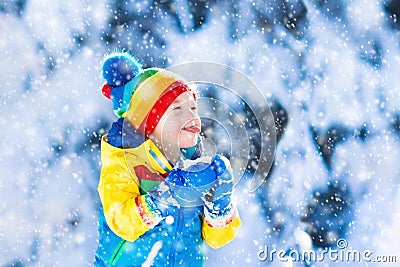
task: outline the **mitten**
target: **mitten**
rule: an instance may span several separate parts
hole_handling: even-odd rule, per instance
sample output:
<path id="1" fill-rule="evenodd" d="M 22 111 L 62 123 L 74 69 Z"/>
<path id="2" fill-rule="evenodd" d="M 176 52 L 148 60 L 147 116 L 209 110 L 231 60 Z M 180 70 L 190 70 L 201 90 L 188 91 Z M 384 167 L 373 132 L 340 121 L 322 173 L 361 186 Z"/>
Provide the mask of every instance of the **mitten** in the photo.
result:
<path id="1" fill-rule="evenodd" d="M 170 186 L 174 196 L 180 201 L 186 205 L 193 206 L 202 204 L 202 196 L 208 192 L 212 188 L 213 184 L 216 180 L 216 174 L 213 168 L 210 164 L 210 159 L 206 158 L 201 158 L 194 161 L 190 161 L 190 166 L 185 166 L 185 164 L 181 162 L 178 167 L 173 169 L 169 174 L 166 180 Z M 188 161 L 185 161 L 187 165 Z"/>
<path id="2" fill-rule="evenodd" d="M 192 168 L 190 170 L 186 171 L 179 168 L 174 168 L 170 172 L 163 182 L 159 185 L 150 190 L 148 194 L 152 197 L 153 201 L 159 210 L 162 212 L 168 208 L 168 204 L 179 207 L 184 206 L 194 206 L 202 204 L 201 198 L 204 193 L 208 191 L 212 186 L 207 184 L 216 178 L 215 172 L 210 169 L 201 171 L 201 175 L 199 172 L 191 172 Z M 200 168 L 204 169 L 210 164 L 205 164 Z"/>
<path id="3" fill-rule="evenodd" d="M 156 205 L 158 209 L 162 211 L 162 212 L 168 208 L 168 205 L 179 206 L 180 206 L 180 204 L 176 198 L 174 196 L 170 187 L 166 181 L 165 181 L 160 184 L 149 191 L 148 194 L 152 199 Z"/>
<path id="4" fill-rule="evenodd" d="M 214 213 L 224 212 L 225 209 L 229 208 L 231 202 L 231 198 L 233 187 L 233 178 L 232 171 L 229 160 L 225 157 L 220 155 L 216 155 L 211 162 L 211 167 L 216 174 L 216 180 L 212 188 L 205 194 L 203 196 L 204 203 L 209 212 Z"/>

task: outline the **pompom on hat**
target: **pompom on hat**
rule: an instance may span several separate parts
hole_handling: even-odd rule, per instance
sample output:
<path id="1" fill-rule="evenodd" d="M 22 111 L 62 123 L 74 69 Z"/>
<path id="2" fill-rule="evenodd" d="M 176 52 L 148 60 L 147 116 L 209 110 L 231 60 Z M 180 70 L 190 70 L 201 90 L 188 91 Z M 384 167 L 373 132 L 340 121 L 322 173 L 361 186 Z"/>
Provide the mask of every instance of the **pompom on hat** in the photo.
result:
<path id="1" fill-rule="evenodd" d="M 168 107 L 173 103 L 178 96 L 185 92 L 192 92 L 196 99 L 196 94 L 195 90 L 188 86 L 186 81 L 178 75 L 170 71 L 164 69 L 154 68 L 143 69 L 139 61 L 127 52 L 118 52 L 108 55 L 104 60 L 102 67 L 102 73 L 103 77 L 106 81 L 102 88 L 102 94 L 112 101 L 114 113 L 120 118 L 126 118 L 136 130 L 147 137 L 151 134 Z"/>

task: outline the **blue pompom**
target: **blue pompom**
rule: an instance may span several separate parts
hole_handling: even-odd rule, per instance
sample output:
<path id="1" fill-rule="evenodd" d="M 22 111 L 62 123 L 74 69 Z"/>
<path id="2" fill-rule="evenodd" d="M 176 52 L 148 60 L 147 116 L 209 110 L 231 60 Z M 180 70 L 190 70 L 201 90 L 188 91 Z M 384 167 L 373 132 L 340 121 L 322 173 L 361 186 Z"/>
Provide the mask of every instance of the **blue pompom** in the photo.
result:
<path id="1" fill-rule="evenodd" d="M 106 58 L 103 64 L 102 69 L 102 75 L 109 85 L 115 87 L 123 85 L 127 83 L 132 79 L 139 73 L 142 68 L 141 65 L 133 56 L 126 52 L 118 52 L 110 55 Z"/>

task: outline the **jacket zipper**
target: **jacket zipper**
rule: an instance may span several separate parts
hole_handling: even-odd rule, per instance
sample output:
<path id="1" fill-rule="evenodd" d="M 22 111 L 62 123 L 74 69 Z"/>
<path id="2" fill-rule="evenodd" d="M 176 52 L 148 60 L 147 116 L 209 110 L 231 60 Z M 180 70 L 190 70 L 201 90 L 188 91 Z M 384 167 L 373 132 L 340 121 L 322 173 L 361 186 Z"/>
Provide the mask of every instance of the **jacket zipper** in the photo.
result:
<path id="1" fill-rule="evenodd" d="M 121 239 L 121 240 L 118 244 L 114 251 L 113 251 L 112 255 L 109 260 L 109 264 L 112 266 L 115 266 L 117 263 L 119 259 L 122 255 L 128 242 L 127 240 Z"/>

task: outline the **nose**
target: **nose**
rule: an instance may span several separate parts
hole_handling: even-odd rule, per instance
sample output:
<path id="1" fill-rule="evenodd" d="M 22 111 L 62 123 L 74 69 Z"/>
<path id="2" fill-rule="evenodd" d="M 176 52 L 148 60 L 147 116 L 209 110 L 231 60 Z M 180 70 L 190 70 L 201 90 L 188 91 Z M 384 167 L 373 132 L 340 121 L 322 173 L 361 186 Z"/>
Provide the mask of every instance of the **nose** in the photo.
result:
<path id="1" fill-rule="evenodd" d="M 201 121 L 199 116 L 198 115 L 196 116 L 191 120 L 192 126 L 196 126 L 200 127 L 201 125 Z"/>

